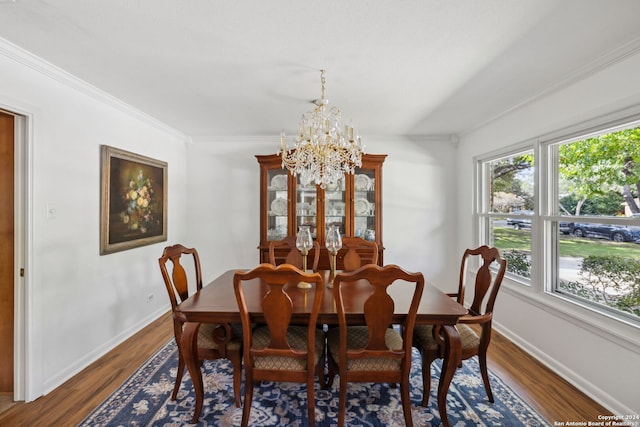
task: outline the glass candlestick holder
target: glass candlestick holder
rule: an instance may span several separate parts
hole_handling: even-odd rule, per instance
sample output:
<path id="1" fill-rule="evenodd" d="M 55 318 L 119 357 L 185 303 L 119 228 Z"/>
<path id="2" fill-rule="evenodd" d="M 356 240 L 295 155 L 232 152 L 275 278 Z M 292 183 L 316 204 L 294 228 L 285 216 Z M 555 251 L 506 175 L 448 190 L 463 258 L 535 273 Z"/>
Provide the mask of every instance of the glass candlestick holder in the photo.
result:
<path id="1" fill-rule="evenodd" d="M 328 251 L 330 255 L 330 264 L 331 270 L 327 286 L 332 289 L 336 273 L 337 261 L 336 257 L 338 252 L 342 247 L 342 243 L 339 229 L 337 225 L 331 224 L 327 232 L 326 239 L 326 246 Z"/>
<path id="2" fill-rule="evenodd" d="M 302 265 L 303 272 L 307 273 L 307 258 L 309 251 L 313 245 L 313 239 L 311 235 L 310 230 L 308 226 L 301 226 L 299 229 L 296 240 L 296 246 L 298 250 L 300 250 L 302 257 L 303 267 Z M 296 285 L 300 288 L 306 289 L 311 288 L 311 284 L 307 282 L 301 282 Z"/>

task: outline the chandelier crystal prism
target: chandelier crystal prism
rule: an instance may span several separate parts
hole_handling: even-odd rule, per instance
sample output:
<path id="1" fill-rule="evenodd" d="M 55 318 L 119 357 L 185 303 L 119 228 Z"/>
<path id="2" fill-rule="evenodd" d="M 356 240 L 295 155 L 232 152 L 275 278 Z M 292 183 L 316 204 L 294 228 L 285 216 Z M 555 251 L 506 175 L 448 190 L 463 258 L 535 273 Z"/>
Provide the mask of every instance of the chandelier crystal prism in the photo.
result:
<path id="1" fill-rule="evenodd" d="M 301 123 L 292 148 L 288 148 L 285 141 L 285 132 L 281 132 L 281 146 L 278 153 L 282 158 L 282 167 L 288 169 L 295 176 L 300 175 L 300 181 L 304 186 L 314 183 L 324 189 L 327 184 L 334 184 L 346 174 L 354 174 L 356 167 L 362 166 L 362 155 L 364 151 L 364 146 L 358 133 L 354 134 L 354 129 L 349 125 L 341 126 L 341 110 L 336 107 L 328 108 L 329 101 L 325 97 L 325 70 L 321 70 L 321 98 L 314 101 L 316 108 L 303 114 Z"/>

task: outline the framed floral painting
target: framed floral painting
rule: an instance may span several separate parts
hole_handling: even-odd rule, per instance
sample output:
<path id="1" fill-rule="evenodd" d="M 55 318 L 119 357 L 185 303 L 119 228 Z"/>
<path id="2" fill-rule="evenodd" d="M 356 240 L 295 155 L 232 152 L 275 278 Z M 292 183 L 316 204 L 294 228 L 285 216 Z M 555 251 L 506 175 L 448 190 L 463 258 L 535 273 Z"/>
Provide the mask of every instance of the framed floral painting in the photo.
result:
<path id="1" fill-rule="evenodd" d="M 100 233 L 100 255 L 126 250 L 167 240 L 167 163 L 105 145 L 101 145 L 101 210 Z"/>

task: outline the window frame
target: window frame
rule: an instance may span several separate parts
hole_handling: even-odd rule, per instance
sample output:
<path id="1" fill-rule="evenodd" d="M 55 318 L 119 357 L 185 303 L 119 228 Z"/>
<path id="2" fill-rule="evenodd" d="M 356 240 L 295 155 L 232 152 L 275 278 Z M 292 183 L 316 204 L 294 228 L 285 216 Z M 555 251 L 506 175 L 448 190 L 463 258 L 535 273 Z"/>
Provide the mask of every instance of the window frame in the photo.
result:
<path id="1" fill-rule="evenodd" d="M 629 110 L 608 115 L 482 154 L 473 157 L 474 179 L 474 201 L 473 205 L 474 227 L 477 245 L 489 243 L 490 218 L 505 215 L 489 213 L 487 192 L 491 190 L 487 184 L 488 163 L 533 149 L 534 161 L 534 213 L 526 216 L 531 219 L 531 275 L 529 279 L 511 274 L 505 275 L 504 286 L 507 292 L 522 298 L 555 314 L 598 330 L 601 336 L 616 337 L 615 341 L 629 347 L 630 342 L 637 349 L 640 345 L 640 339 L 637 334 L 640 324 L 640 318 L 631 314 L 627 314 L 569 293 L 557 291 L 559 255 L 559 223 L 582 217 L 569 216 L 557 214 L 559 196 L 557 151 L 552 148 L 560 144 L 577 141 L 627 128 L 640 126 L 640 105 Z M 635 219 L 607 217 L 607 222 L 640 225 L 640 218 Z"/>

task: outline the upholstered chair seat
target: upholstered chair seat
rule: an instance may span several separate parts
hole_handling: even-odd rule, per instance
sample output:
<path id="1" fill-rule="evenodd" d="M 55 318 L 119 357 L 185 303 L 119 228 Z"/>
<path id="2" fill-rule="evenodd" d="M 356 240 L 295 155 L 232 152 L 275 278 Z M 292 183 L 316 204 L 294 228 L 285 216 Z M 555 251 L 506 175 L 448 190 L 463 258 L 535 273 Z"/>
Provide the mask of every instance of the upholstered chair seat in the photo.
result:
<path id="1" fill-rule="evenodd" d="M 224 346 L 227 351 L 240 351 L 242 344 L 242 328 L 241 324 L 231 324 L 232 338 L 227 344 L 223 345 L 219 344 L 214 338 L 218 328 L 224 328 L 224 325 L 214 324 L 206 324 L 206 323 L 199 326 L 197 342 L 199 348 L 215 350 L 219 350 Z"/>
<path id="2" fill-rule="evenodd" d="M 270 355 L 271 356 L 258 356 L 254 357 L 254 365 L 256 369 L 279 370 L 300 371 L 307 370 L 306 359 L 300 359 Z M 287 339 L 292 350 L 307 352 L 307 338 L 308 328 L 305 326 L 290 326 L 287 331 Z M 270 342 L 270 335 L 269 328 L 265 326 L 261 326 L 254 329 L 252 348 L 254 350 L 261 350 L 267 347 Z M 324 356 L 324 331 L 321 329 L 317 329 L 315 338 L 314 367 Z"/>
<path id="3" fill-rule="evenodd" d="M 433 326 L 429 325 L 417 325 L 414 330 L 414 343 L 425 349 L 434 350 L 438 350 L 438 344 L 433 337 Z M 480 341 L 479 335 L 470 327 L 464 324 L 458 324 L 456 327 L 460 336 L 461 342 L 461 347 L 463 351 L 478 348 Z"/>
<path id="4" fill-rule="evenodd" d="M 372 358 L 352 359 L 347 359 L 347 370 L 368 371 L 392 371 L 401 369 L 401 359 L 393 359 L 386 357 L 370 357 Z M 369 340 L 369 335 L 367 326 L 350 326 L 347 338 L 347 349 L 353 351 L 364 350 Z M 390 349 L 398 351 L 402 351 L 403 345 L 402 335 L 390 327 L 385 334 L 385 340 L 386 346 Z M 338 328 L 331 328 L 327 334 L 327 345 L 331 354 L 339 355 L 340 345 L 340 334 Z"/>

